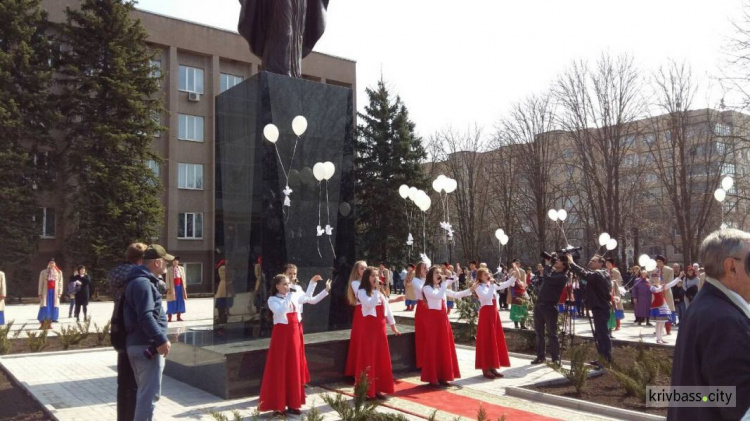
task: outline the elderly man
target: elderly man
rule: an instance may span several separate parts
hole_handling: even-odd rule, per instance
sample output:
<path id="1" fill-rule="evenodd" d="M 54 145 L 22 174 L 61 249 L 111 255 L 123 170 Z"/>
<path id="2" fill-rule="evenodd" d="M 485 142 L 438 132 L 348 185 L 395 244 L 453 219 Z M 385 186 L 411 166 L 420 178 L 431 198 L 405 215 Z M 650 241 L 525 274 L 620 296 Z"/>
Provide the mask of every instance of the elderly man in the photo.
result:
<path id="1" fill-rule="evenodd" d="M 750 233 L 732 229 L 713 232 L 702 243 L 699 254 L 707 275 L 705 285 L 686 312 L 675 348 L 672 373 L 672 386 L 736 386 L 736 406 L 669 407 L 667 420 L 719 420 L 740 419 L 750 407 L 750 355 L 747 351 L 750 347 L 750 270 Z"/>

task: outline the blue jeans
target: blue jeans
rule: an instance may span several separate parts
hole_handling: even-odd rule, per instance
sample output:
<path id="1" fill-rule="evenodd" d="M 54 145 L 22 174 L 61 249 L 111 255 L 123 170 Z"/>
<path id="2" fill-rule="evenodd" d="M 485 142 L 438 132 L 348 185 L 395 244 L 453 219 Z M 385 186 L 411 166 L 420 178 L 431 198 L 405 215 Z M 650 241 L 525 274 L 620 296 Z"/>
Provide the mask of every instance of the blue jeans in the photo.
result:
<path id="1" fill-rule="evenodd" d="M 155 404 L 159 399 L 161 394 L 162 374 L 165 364 L 165 360 L 163 356 L 159 355 L 150 360 L 145 357 L 143 353 L 148 347 L 143 345 L 140 346 L 131 346 L 127 347 L 127 352 L 133 371 L 137 385 L 137 390 L 135 414 L 135 420 L 142 421 L 150 421 L 154 419 L 153 416 L 155 408 Z"/>
<path id="2" fill-rule="evenodd" d="M 69 318 L 71 318 L 72 317 L 75 304 L 75 298 L 71 298 L 70 301 L 69 314 Z"/>
<path id="3" fill-rule="evenodd" d="M 681 302 L 675 302 L 676 312 L 677 310 L 678 316 L 678 323 L 681 323 L 683 318 L 683 314 L 685 313 L 686 309 L 685 302 L 683 301 L 679 301 Z"/>

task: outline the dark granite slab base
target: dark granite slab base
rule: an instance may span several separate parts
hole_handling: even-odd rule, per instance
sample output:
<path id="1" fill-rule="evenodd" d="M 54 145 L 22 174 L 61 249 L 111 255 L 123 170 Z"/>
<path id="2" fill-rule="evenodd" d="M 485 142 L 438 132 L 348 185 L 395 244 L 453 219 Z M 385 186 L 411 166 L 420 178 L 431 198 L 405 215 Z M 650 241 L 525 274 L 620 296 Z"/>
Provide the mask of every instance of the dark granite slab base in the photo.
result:
<path id="1" fill-rule="evenodd" d="M 244 333 L 240 331 L 202 330 L 192 330 L 179 335 L 179 341 L 173 344 L 169 355 L 166 361 L 165 374 L 175 379 L 225 399 L 232 399 L 251 396 L 259 394 L 270 338 L 250 340 L 243 339 Z M 305 334 L 306 356 L 313 384 L 323 384 L 342 380 L 348 351 L 350 331 L 346 330 Z M 414 329 L 409 326 L 400 326 L 401 335 L 388 334 L 393 373 L 415 371 L 415 356 Z"/>

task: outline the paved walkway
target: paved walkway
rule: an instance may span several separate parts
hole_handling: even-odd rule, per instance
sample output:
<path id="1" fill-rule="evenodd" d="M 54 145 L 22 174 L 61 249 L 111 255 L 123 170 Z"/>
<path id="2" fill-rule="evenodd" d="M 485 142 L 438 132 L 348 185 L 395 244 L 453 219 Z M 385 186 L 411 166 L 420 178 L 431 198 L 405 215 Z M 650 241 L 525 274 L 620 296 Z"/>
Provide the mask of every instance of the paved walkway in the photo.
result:
<path id="1" fill-rule="evenodd" d="M 116 420 L 116 352 L 106 349 L 95 350 L 15 355 L 0 358 L 0 363 L 43 405 L 59 420 L 69 421 L 86 420 Z M 398 396 L 390 398 L 380 410 L 384 412 L 401 412 L 410 420 L 426 419 L 433 411 L 433 406 L 440 406 L 447 401 L 462 401 L 472 407 L 482 405 L 500 415 L 507 413 L 509 420 L 534 418 L 541 416 L 553 419 L 578 420 L 603 420 L 608 419 L 593 414 L 545 405 L 505 395 L 505 386 L 519 386 L 562 377 L 545 366 L 530 366 L 528 358 L 511 357 L 512 368 L 503 370 L 505 378 L 501 380 L 489 380 L 482 377 L 480 371 L 474 369 L 474 348 L 458 346 L 457 351 L 463 379 L 459 379 L 449 388 L 438 392 L 441 402 L 430 398 L 432 391 L 425 391 L 416 372 L 400 377 Z M 248 420 L 258 403 L 258 397 L 229 400 L 222 399 L 165 376 L 162 397 L 157 406 L 156 419 L 179 419 L 212 420 L 211 412 L 220 412 L 232 419 L 231 411 L 237 410 Z M 327 421 L 341 418 L 324 404 L 320 395 L 331 390 L 351 391 L 351 384 L 340 383 L 307 389 L 307 403 L 302 413 L 315 405 L 322 413 Z M 438 420 L 453 420 L 457 415 L 439 411 Z M 270 418 L 269 413 L 260 418 Z"/>

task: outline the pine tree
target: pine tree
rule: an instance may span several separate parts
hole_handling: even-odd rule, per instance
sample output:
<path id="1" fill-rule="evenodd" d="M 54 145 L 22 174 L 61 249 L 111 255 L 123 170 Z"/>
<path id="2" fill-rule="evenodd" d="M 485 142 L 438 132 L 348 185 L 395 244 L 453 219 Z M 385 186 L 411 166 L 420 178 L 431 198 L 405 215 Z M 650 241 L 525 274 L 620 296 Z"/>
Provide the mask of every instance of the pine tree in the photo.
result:
<path id="1" fill-rule="evenodd" d="M 67 19 L 61 30 L 61 40 L 64 50 L 60 71 L 64 114 L 66 118 L 64 161 L 68 186 L 65 193 L 66 217 L 70 226 L 66 244 L 66 254 L 72 263 L 87 265 L 94 280 L 104 280 L 104 272 L 120 261 L 128 244 L 134 241 L 149 242 L 158 235 L 158 229 L 165 217 L 160 198 L 161 185 L 148 166 L 148 160 L 161 161 L 151 148 L 154 134 L 161 129 L 153 117 L 163 111 L 163 102 L 158 96 L 161 77 L 155 75 L 151 63 L 154 54 L 146 44 L 147 35 L 140 22 L 132 18 L 133 2 L 120 0 L 82 0 L 79 10 L 66 9 Z"/>
<path id="2" fill-rule="evenodd" d="M 420 163 L 427 156 L 420 140 L 414 132 L 415 125 L 409 118 L 407 109 L 398 96 L 393 101 L 382 79 L 378 83 L 377 89 L 367 89 L 369 104 L 359 116 L 365 124 L 359 125 L 355 163 L 357 183 L 358 213 L 357 231 L 364 257 L 375 262 L 384 262 L 388 264 L 405 263 L 407 251 L 405 243 L 408 235 L 408 224 L 404 212 L 403 200 L 398 193 L 400 185 L 405 184 L 423 189 L 428 185 Z"/>
<path id="3" fill-rule="evenodd" d="M 3 0 L 0 4 L 0 95 L 0 178 L 0 213 L 2 220 L 0 228 L 0 270 L 6 271 L 7 278 L 14 284 L 23 285 L 30 281 L 30 259 L 35 251 L 39 235 L 39 219 L 33 217 L 37 213 L 36 192 L 47 184 L 43 173 L 36 169 L 34 152 L 51 144 L 49 132 L 55 121 L 56 113 L 49 92 L 52 75 L 50 64 L 52 40 L 44 33 L 48 26 L 46 13 L 42 11 L 39 0 Z"/>

